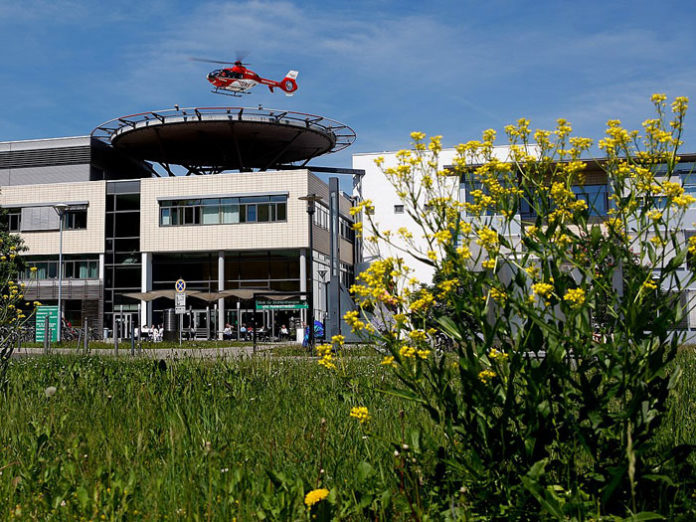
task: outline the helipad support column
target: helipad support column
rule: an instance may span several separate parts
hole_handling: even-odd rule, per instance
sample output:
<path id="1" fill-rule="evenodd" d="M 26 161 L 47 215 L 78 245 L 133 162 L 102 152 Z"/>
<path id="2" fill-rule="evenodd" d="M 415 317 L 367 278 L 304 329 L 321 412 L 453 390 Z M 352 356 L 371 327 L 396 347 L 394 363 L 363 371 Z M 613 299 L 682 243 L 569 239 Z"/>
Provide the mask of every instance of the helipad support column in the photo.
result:
<path id="1" fill-rule="evenodd" d="M 152 290 L 152 253 L 142 252 L 141 255 L 141 291 L 143 294 Z M 148 306 L 147 301 L 141 301 L 141 308 L 140 325 L 137 326 L 152 325 L 152 306 Z"/>
<path id="2" fill-rule="evenodd" d="M 300 249 L 300 271 L 299 275 L 300 279 L 300 292 L 307 292 L 307 268 L 306 249 Z M 301 310 L 301 318 L 303 322 L 306 322 L 306 310 Z"/>
<path id="3" fill-rule="evenodd" d="M 217 338 L 221 340 L 223 339 L 223 332 L 225 325 L 225 311 L 224 298 L 218 298 Z M 225 252 L 221 249 L 218 253 L 218 291 L 224 291 L 225 273 Z"/>

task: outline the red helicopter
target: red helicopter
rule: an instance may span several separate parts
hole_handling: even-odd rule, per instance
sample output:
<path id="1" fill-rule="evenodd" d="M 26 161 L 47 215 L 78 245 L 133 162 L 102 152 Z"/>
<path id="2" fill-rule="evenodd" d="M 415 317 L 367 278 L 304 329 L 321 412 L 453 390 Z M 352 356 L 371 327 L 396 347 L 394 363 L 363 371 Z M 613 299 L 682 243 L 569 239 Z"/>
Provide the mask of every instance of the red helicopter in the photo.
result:
<path id="1" fill-rule="evenodd" d="M 211 63 L 225 64 L 226 65 L 230 64 L 234 66 L 214 70 L 207 75 L 207 79 L 215 88 L 212 92 L 219 94 L 241 97 L 242 94 L 249 94 L 249 91 L 258 84 L 262 84 L 268 86 L 271 92 L 278 88 L 285 92 L 287 96 L 292 96 L 298 88 L 296 81 L 298 71 L 290 70 L 281 81 L 277 81 L 260 77 L 257 73 L 247 68 L 241 60 L 230 62 L 193 58 L 193 60 Z"/>

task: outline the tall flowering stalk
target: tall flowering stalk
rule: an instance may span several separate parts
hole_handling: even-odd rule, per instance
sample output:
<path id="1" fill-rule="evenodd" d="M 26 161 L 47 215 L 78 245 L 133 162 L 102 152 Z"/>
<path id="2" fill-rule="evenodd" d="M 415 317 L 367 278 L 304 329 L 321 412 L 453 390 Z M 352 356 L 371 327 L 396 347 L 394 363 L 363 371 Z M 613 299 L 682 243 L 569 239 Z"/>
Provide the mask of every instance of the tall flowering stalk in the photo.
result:
<path id="1" fill-rule="evenodd" d="M 31 314 L 27 311 L 34 308 L 39 302 L 30 303 L 25 301 L 25 284 L 17 281 L 22 264 L 19 254 L 22 249 L 21 239 L 17 236 L 0 231 L 0 391 L 4 391 L 6 384 L 6 373 L 8 364 L 15 347 L 22 328 L 30 318 Z"/>
<path id="2" fill-rule="evenodd" d="M 347 313 L 345 319 L 354 329 L 384 344 L 390 352 L 383 362 L 401 379 L 402 393 L 422 403 L 443 432 L 439 457 L 447 472 L 437 478 L 439 486 L 445 481 L 450 509 L 528 518 L 541 509 L 554 516 L 585 518 L 599 514 L 626 515 L 644 510 L 663 511 L 688 509 L 676 498 L 686 459 L 673 457 L 690 453 L 690 448 L 658 447 L 654 435 L 666 416 L 666 400 L 680 373 L 673 360 L 683 337 L 678 326 L 691 306 L 687 290 L 696 280 L 685 268 L 688 253 L 696 254 L 696 240 L 683 237 L 684 213 L 696 200 L 685 192 L 675 171 L 688 99 L 676 98 L 669 111 L 664 95 L 654 95 L 656 118 L 645 121 L 643 133 L 625 130 L 617 120 L 608 121 L 606 136 L 597 143 L 607 158 L 594 166 L 583 160 L 593 141 L 572 135 L 570 123 L 560 119 L 555 131 L 532 130 L 526 118 L 506 128 L 510 156 L 502 160 L 495 156 L 495 131 L 485 131 L 481 140 L 459 145 L 451 170 L 438 169 L 441 138 L 413 133 L 413 150 L 398 152 L 398 166 L 383 169 L 421 230 L 385 231 L 372 224 L 369 200 L 356 209 L 368 223 L 356 225 L 370 243 L 390 242 L 435 267 L 436 278 L 430 287 L 417 284 L 401 256 L 380 260 L 363 273 L 353 291 L 361 310 Z M 603 217 L 573 188 L 585 186 L 590 169 L 608 189 L 608 213 Z M 455 343 L 454 354 L 437 355 L 432 349 L 434 338 L 445 335 Z M 461 183 L 468 189 L 467 202 L 457 199 Z M 422 236 L 427 246 L 418 252 L 416 237 Z"/>

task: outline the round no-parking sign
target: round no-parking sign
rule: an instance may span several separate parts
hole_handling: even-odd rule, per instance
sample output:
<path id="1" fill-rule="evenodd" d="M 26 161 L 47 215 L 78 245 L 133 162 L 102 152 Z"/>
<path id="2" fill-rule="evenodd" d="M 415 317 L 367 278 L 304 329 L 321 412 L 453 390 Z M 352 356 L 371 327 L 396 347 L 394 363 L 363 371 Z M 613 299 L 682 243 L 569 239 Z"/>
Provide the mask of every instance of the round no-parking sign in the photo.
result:
<path id="1" fill-rule="evenodd" d="M 175 289 L 177 293 L 181 293 L 185 292 L 186 288 L 186 284 L 185 280 L 181 279 L 178 279 L 175 284 Z"/>

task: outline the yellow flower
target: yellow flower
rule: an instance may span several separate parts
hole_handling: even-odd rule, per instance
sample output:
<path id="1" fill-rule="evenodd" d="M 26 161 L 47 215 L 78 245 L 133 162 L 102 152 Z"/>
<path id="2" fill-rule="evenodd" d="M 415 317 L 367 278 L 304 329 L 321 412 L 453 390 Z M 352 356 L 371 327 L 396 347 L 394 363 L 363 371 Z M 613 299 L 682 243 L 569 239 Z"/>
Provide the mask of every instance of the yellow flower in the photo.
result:
<path id="1" fill-rule="evenodd" d="M 489 358 L 490 358 L 494 360 L 500 359 L 504 361 L 508 358 L 509 354 L 500 351 L 495 348 L 492 348 L 488 354 Z"/>
<path id="2" fill-rule="evenodd" d="M 490 292 L 491 298 L 495 300 L 497 302 L 504 303 L 507 298 L 507 296 L 506 292 L 500 290 L 494 287 L 495 288 L 491 288 Z"/>
<path id="3" fill-rule="evenodd" d="M 654 93 L 651 97 L 651 101 L 654 103 L 660 103 L 666 100 L 667 96 L 663 93 Z"/>
<path id="4" fill-rule="evenodd" d="M 331 338 L 331 342 L 334 344 L 336 344 L 343 345 L 345 341 L 345 337 L 342 335 L 335 335 Z"/>
<path id="5" fill-rule="evenodd" d="M 657 210 L 652 210 L 647 213 L 647 217 L 652 220 L 655 221 L 659 221 L 662 217 L 662 212 L 661 212 Z"/>
<path id="6" fill-rule="evenodd" d="M 570 304 L 572 308 L 579 308 L 584 304 L 585 300 L 585 291 L 581 288 L 568 290 L 564 296 L 564 300 Z"/>
<path id="7" fill-rule="evenodd" d="M 36 272 L 38 270 L 36 266 L 32 266 L 30 269 L 31 272 Z"/>
<path id="8" fill-rule="evenodd" d="M 646 291 L 651 291 L 657 289 L 657 284 L 651 279 L 647 280 L 643 283 L 642 288 Z"/>
<path id="9" fill-rule="evenodd" d="M 471 257 L 471 253 L 468 247 L 464 246 L 460 246 L 456 250 L 458 255 L 462 257 L 462 259 L 468 259 Z"/>
<path id="10" fill-rule="evenodd" d="M 479 240 L 478 238 L 476 242 L 480 245 L 489 250 L 492 250 L 496 248 L 498 243 L 498 236 L 497 232 L 493 230 L 488 227 L 482 227 L 478 232 Z"/>
<path id="11" fill-rule="evenodd" d="M 381 365 L 393 365 L 394 363 L 394 356 L 385 356 L 383 360 L 381 361 Z"/>
<path id="12" fill-rule="evenodd" d="M 408 333 L 408 334 L 411 339 L 415 341 L 423 341 L 423 342 L 427 340 L 426 332 L 422 330 L 414 330 Z"/>
<path id="13" fill-rule="evenodd" d="M 416 353 L 416 349 L 411 346 L 406 345 L 401 347 L 399 351 L 399 355 L 402 357 L 409 358 L 415 358 Z"/>
<path id="14" fill-rule="evenodd" d="M 431 352 L 429 351 L 431 350 L 419 350 L 418 349 L 417 354 L 420 359 L 427 359 L 427 358 Z"/>
<path id="15" fill-rule="evenodd" d="M 325 499 L 329 494 L 329 490 L 324 488 L 316 489 L 311 491 L 306 494 L 304 501 L 307 507 L 310 507 L 319 502 Z"/>
<path id="16" fill-rule="evenodd" d="M 536 283 L 532 285 L 532 289 L 534 293 L 543 297 L 547 299 L 551 294 L 554 288 L 553 285 L 546 283 Z"/>
<path id="17" fill-rule="evenodd" d="M 485 260 L 482 263 L 482 267 L 486 269 L 493 270 L 495 267 L 496 263 L 495 259 L 490 258 Z"/>
<path id="18" fill-rule="evenodd" d="M 354 407 L 351 409 L 350 416 L 357 419 L 361 425 L 368 421 L 370 417 L 367 407 L 360 406 L 358 407 Z"/>
<path id="19" fill-rule="evenodd" d="M 479 380 L 485 384 L 497 376 L 497 375 L 494 371 L 487 369 L 480 372 L 479 372 L 478 376 Z"/>

